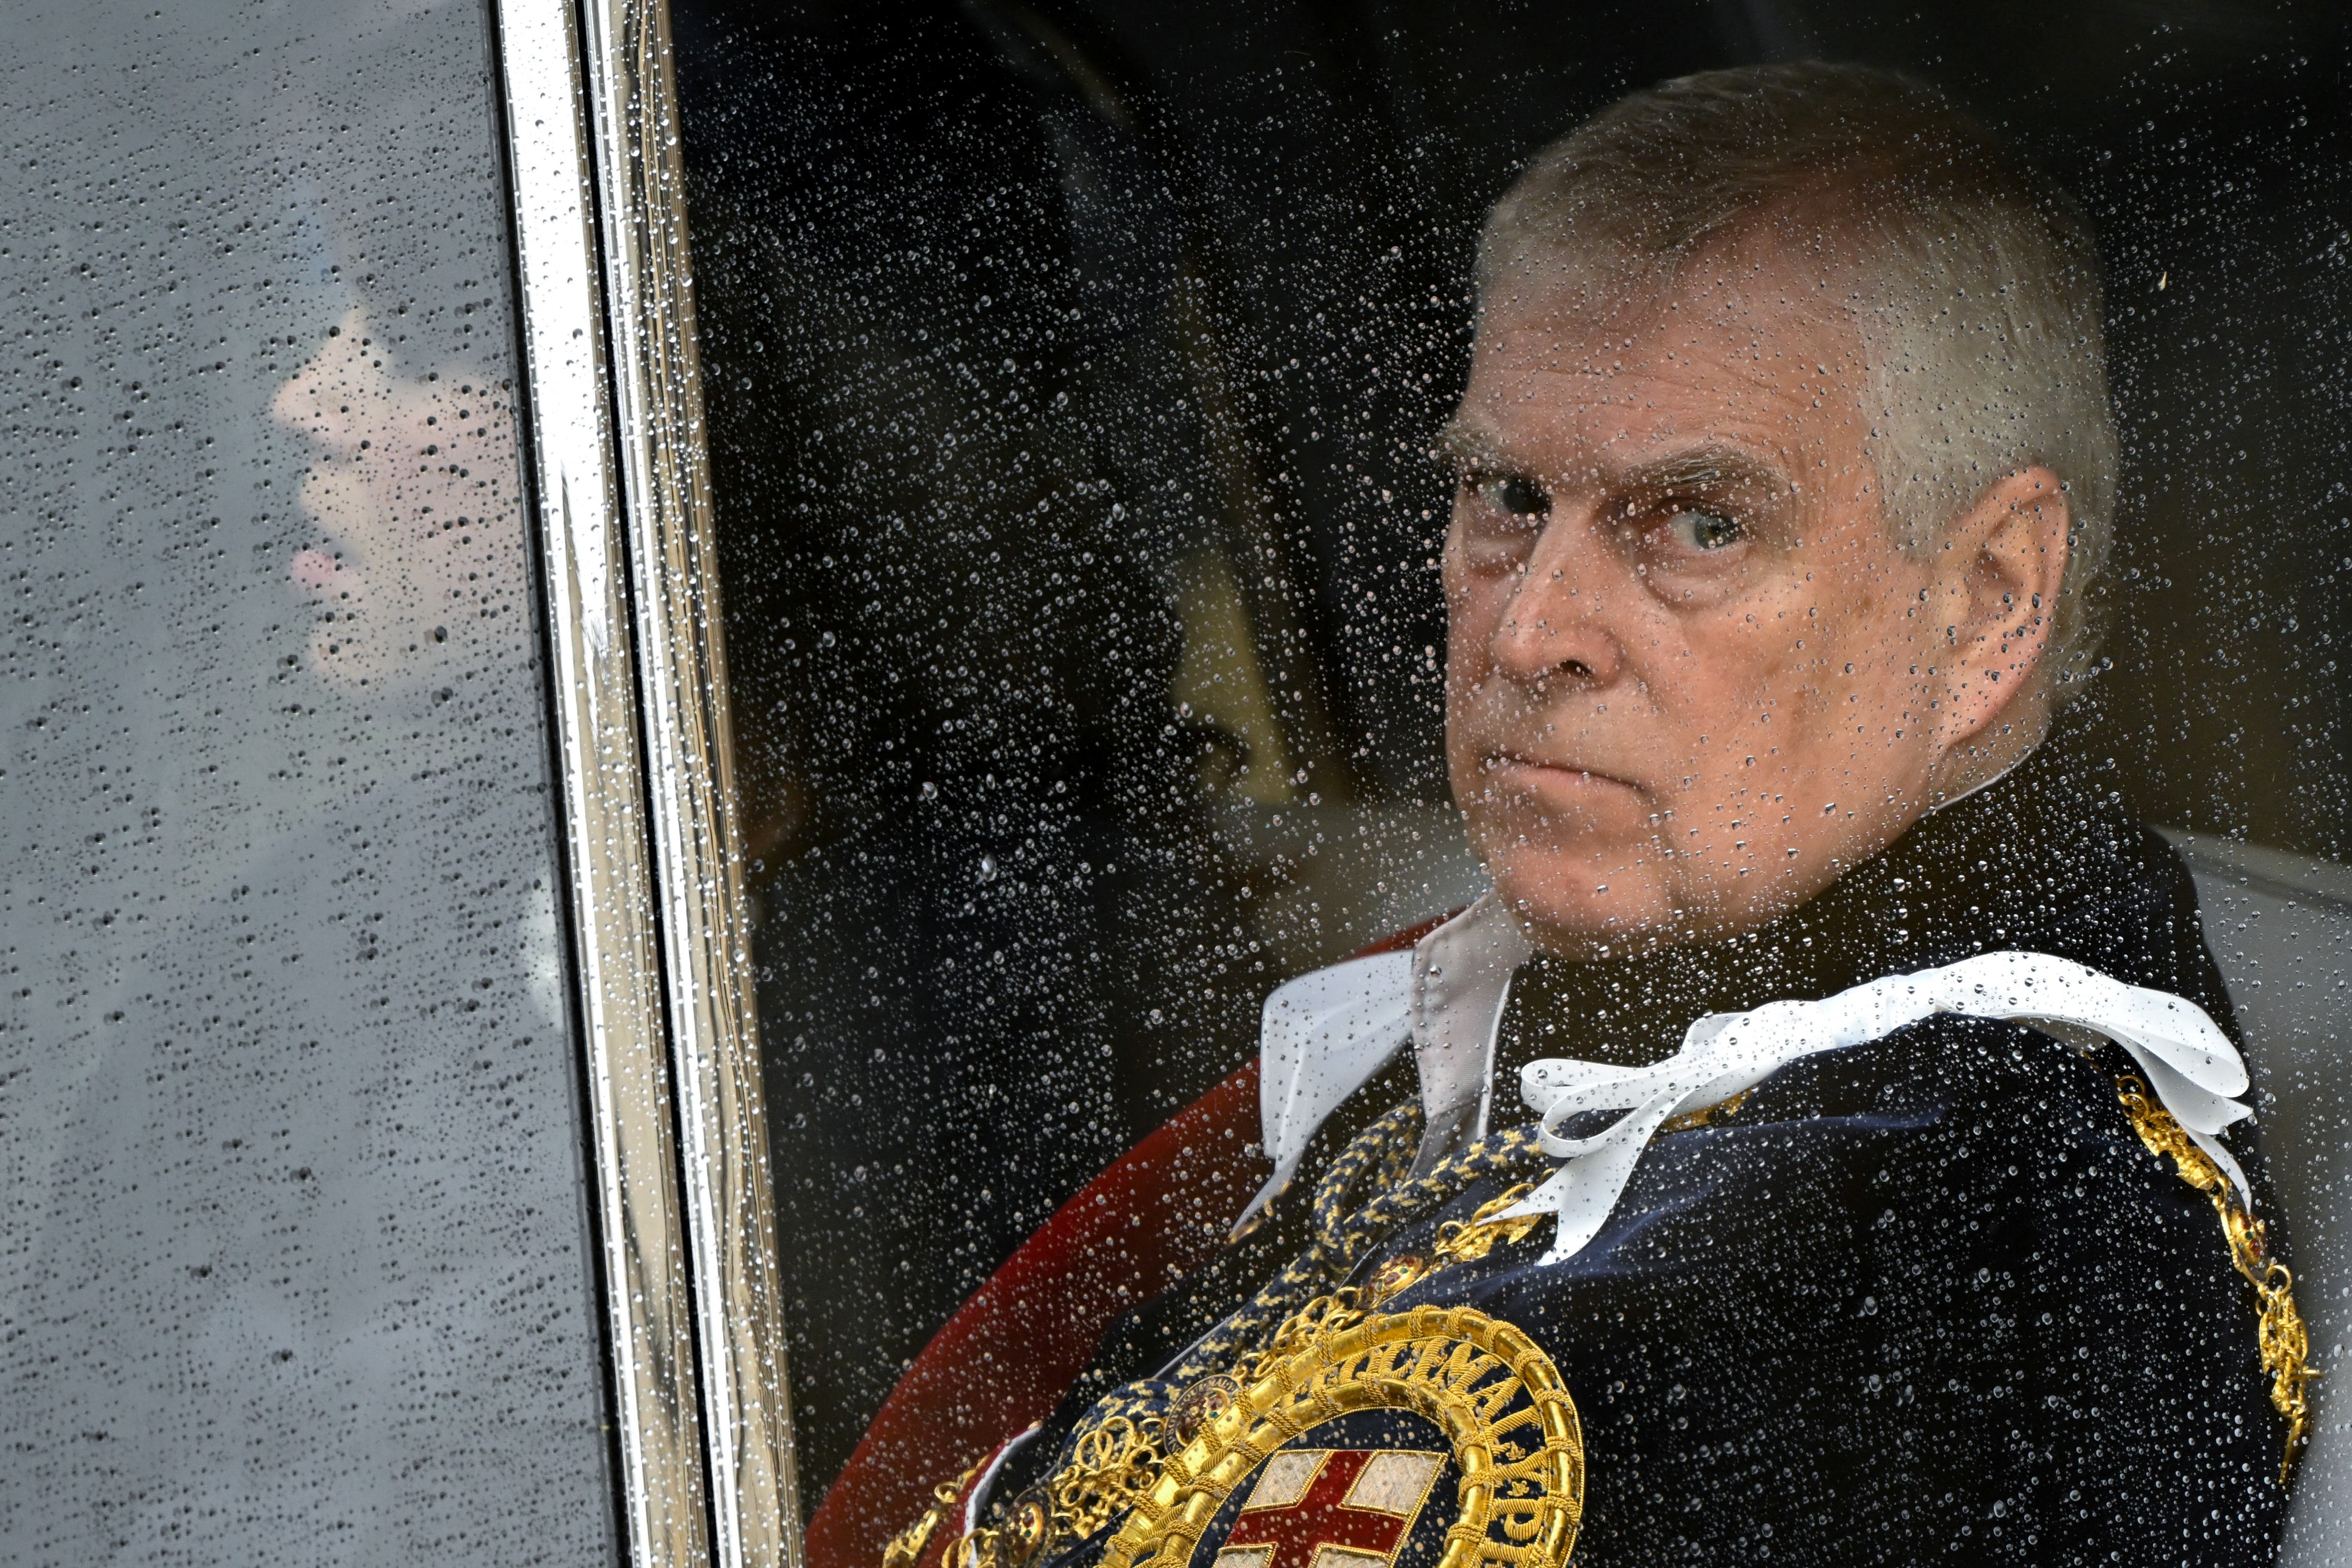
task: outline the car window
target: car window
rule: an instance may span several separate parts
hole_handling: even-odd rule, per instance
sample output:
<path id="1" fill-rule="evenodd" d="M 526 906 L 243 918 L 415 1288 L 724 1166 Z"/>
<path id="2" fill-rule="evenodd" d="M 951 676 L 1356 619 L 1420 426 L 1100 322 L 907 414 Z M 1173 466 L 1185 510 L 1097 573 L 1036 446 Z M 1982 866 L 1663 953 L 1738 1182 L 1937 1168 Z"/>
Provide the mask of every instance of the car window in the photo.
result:
<path id="1" fill-rule="evenodd" d="M 1587 505 L 1643 521 L 1605 535 L 1664 618 L 1754 587 L 1724 561 L 1802 542 L 1726 479 L 1608 469 L 1613 427 L 1566 457 L 1475 419 L 1474 345 L 1507 300 L 1476 259 L 1493 205 L 1556 140 L 1633 89 L 1694 72 L 1805 58 L 1866 62 L 1940 88 L 2043 172 L 2095 246 L 2116 458 L 2097 537 L 2066 531 L 2086 625 L 2044 748 L 2085 802 L 2202 843 L 2257 844 L 2311 868 L 2352 857 L 2340 648 L 2351 601 L 2334 466 L 2347 418 L 2337 353 L 2352 240 L 2336 24 L 2261 5 L 1976 16 L 1947 6 L 1897 18 L 1852 5 L 1635 9 L 1180 7 L 1145 16 L 1094 5 L 754 7 L 683 0 L 672 11 L 761 1051 L 803 1496 L 814 1509 L 944 1323 L 1097 1173 L 1220 1086 L 1245 1096 L 1275 987 L 1471 905 L 1493 888 L 1504 829 L 1464 825 L 1463 762 L 1449 757 L 1449 531 L 1477 530 L 1496 580 L 1532 570 L 1540 523 Z M 1161 1237 L 1134 1305 L 1214 1255 L 1241 1203 L 1196 1173 L 1192 1204 L 1138 1215 Z M 1741 700 L 1785 716 L 1843 700 L 1843 671 L 1794 662 Z M 2223 938 L 2206 928 L 2231 993 L 2251 994 L 2261 956 Z M 1662 979 L 1647 994 L 1675 1036 L 1703 1007 Z M 2324 1054 L 2277 1072 L 2280 1102 L 2318 1082 Z M 1937 439 L 2017 415 L 1998 400 L 1940 425 Z M 1559 654 L 1560 679 L 1601 679 L 1583 655 Z M 1855 807 L 1826 784 L 1812 816 Z M 1647 675 L 1622 700 L 1668 702 Z M 1584 373 L 1625 368 L 1584 343 Z"/>

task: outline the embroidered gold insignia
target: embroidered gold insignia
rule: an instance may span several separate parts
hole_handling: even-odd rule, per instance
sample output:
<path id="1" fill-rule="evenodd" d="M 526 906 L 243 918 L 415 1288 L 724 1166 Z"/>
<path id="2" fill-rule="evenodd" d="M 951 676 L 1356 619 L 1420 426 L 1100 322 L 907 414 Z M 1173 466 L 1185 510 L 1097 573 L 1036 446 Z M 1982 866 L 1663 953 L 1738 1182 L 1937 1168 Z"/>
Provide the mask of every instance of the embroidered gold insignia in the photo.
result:
<path id="1" fill-rule="evenodd" d="M 1334 1312 L 1284 1333 L 1243 1380 L 1244 1386 L 1166 1465 L 1108 1543 L 1101 1568 L 1391 1568 L 1432 1506 L 1432 1489 L 1451 1468 L 1455 1509 L 1435 1568 L 1563 1568 L 1580 1524 L 1585 1479 L 1579 1415 L 1551 1361 L 1524 1332 L 1468 1308 L 1424 1307 L 1399 1314 Z M 1442 1436 L 1447 1450 L 1368 1445 L 1347 1418 L 1378 1411 L 1417 1419 L 1411 1428 Z M 1199 1552 L 1207 1535 L 1214 1557 Z"/>

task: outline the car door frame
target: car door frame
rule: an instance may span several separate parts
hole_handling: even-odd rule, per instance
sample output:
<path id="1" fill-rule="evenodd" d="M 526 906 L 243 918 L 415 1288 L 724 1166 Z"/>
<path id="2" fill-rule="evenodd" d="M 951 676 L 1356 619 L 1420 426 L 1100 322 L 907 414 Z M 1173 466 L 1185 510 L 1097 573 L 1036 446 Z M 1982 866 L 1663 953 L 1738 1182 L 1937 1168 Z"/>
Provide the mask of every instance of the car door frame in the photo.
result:
<path id="1" fill-rule="evenodd" d="M 635 1567 L 797 1565 L 800 1525 L 725 682 L 725 664 L 667 7 L 654 0 L 491 0 L 506 136 L 523 371 L 523 422 L 546 623 L 550 700 L 559 760 L 574 992 L 593 1126 L 593 1192 L 626 1542 Z"/>

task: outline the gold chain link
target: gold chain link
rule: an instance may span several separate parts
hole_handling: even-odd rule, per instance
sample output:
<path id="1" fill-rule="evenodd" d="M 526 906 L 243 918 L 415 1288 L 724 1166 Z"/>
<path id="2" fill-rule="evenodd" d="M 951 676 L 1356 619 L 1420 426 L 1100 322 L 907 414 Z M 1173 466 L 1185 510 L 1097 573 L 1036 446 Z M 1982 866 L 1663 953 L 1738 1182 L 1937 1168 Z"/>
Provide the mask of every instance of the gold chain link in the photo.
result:
<path id="1" fill-rule="evenodd" d="M 1519 1202 L 1535 1188 L 1533 1183 L 1520 1183 L 1477 1208 L 1468 1221 L 1451 1221 L 1440 1226 L 1433 1251 L 1448 1263 L 1485 1258 L 1497 1242 L 1517 1244 L 1549 1215 L 1538 1215 L 1497 1221 L 1495 1217 Z"/>
<path id="2" fill-rule="evenodd" d="M 882 1568 L 914 1568 L 941 1520 L 953 1509 L 981 1467 L 977 1462 L 954 1481 L 935 1486 L 932 1505 L 911 1524 L 885 1546 Z"/>
<path id="3" fill-rule="evenodd" d="M 1116 1415 L 1079 1436 L 1073 1448 L 1072 1462 L 1047 1484 L 1055 1533 L 1079 1540 L 1089 1539 L 1110 1521 L 1132 1508 L 1156 1483 L 1165 1460 L 1163 1418 L 1153 1415 L 1139 1420 Z"/>
<path id="4" fill-rule="evenodd" d="M 2320 1374 L 2309 1365 L 2308 1331 L 2293 1297 L 2293 1272 L 2269 1256 L 2265 1226 L 2238 1202 L 2234 1190 L 2218 1163 L 2190 1140 L 2171 1114 L 2147 1095 L 2144 1082 L 2129 1074 L 2116 1079 L 2119 1098 L 2144 1145 L 2154 1154 L 2171 1158 L 2181 1179 L 2206 1194 L 2221 1218 L 2233 1266 L 2254 1289 L 2258 1306 L 2258 1342 L 2262 1370 L 2272 1376 L 2271 1403 L 2289 1425 L 2280 1471 L 2281 1485 L 2285 1484 L 2309 1433 L 2308 1384 Z"/>

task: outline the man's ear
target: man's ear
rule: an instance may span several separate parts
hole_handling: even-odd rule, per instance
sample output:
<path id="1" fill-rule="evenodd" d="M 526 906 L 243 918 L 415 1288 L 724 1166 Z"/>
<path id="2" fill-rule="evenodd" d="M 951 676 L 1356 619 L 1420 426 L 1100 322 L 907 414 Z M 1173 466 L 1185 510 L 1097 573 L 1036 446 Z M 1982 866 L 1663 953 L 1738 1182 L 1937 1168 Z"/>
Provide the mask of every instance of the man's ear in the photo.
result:
<path id="1" fill-rule="evenodd" d="M 2071 511 L 2068 498 L 2053 470 L 2035 465 L 1993 483 L 1948 530 L 1941 544 L 1937 584 L 1930 595 L 1945 625 L 1939 650 L 1940 701 L 1936 731 L 1940 750 L 1948 756 L 1981 733 L 2024 693 L 2035 690 L 2034 675 L 2052 647 L 2056 605 L 2068 562 Z"/>

